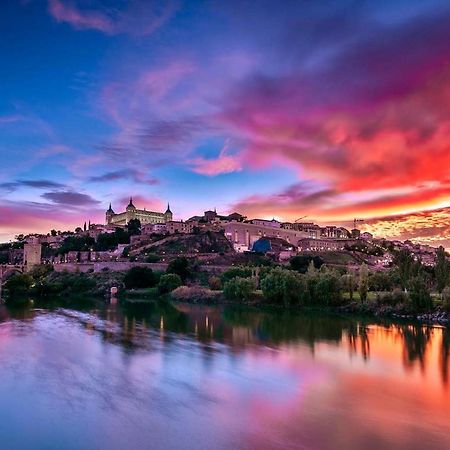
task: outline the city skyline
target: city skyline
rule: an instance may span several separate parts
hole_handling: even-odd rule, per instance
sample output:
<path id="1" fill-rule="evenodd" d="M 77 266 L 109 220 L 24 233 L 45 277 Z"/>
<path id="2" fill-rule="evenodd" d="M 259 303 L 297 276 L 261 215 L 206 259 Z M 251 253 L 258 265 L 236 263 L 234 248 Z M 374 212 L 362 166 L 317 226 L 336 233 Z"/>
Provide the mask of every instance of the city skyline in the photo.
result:
<path id="1" fill-rule="evenodd" d="M 449 248 L 450 220 L 450 148 L 450 65 L 450 6 L 444 1 L 345 2 L 284 2 L 282 10 L 273 2 L 93 1 L 71 0 L 8 0 L 3 7 L 1 53 L 9 68 L 0 74 L 0 133 L 3 166 L 0 177 L 0 241 L 10 240 L 16 234 L 73 228 L 88 219 L 102 223 L 109 202 L 122 211 L 132 195 L 137 205 L 162 212 L 169 201 L 176 218 L 185 218 L 215 207 L 223 213 L 239 212 L 248 216 L 292 221 L 307 215 L 306 221 L 350 226 L 354 217 L 365 219 L 364 227 L 379 236 L 409 238 Z"/>

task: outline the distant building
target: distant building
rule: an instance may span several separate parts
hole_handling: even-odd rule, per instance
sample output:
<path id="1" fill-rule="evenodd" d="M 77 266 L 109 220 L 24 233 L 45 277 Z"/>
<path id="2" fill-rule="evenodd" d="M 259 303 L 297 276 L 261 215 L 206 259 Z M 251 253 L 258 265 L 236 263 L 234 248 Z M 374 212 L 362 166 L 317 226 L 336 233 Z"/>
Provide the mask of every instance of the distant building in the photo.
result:
<path id="1" fill-rule="evenodd" d="M 283 239 L 292 245 L 296 246 L 299 239 L 307 237 L 305 232 L 280 228 L 276 228 L 272 226 L 258 225 L 247 222 L 227 222 L 222 224 L 226 236 L 233 245 L 236 250 L 250 250 L 252 247 L 254 242 L 263 237 L 274 237 Z"/>
<path id="2" fill-rule="evenodd" d="M 252 224 L 266 227 L 279 228 L 281 228 L 281 223 L 273 218 L 272 220 L 260 219 L 255 219 L 251 220 L 251 222 Z"/>
<path id="3" fill-rule="evenodd" d="M 106 224 L 111 225 L 126 226 L 131 220 L 138 219 L 142 225 L 149 224 L 165 223 L 173 220 L 173 216 L 168 203 L 166 212 L 163 213 L 138 209 L 133 204 L 132 197 L 130 200 L 125 212 L 119 213 L 115 213 L 110 204 L 109 208 L 106 212 Z"/>
<path id="4" fill-rule="evenodd" d="M 298 241 L 299 251 L 333 251 L 344 250 L 346 246 L 354 242 L 355 241 L 345 238 L 341 239 L 329 238 L 305 238 Z"/>
<path id="5" fill-rule="evenodd" d="M 269 255 L 273 255 L 281 260 L 288 259 L 293 256 L 297 253 L 297 248 L 293 245 L 285 240 L 277 237 L 265 237 L 259 239 L 253 243 L 252 250 L 254 252 L 263 253 Z"/>

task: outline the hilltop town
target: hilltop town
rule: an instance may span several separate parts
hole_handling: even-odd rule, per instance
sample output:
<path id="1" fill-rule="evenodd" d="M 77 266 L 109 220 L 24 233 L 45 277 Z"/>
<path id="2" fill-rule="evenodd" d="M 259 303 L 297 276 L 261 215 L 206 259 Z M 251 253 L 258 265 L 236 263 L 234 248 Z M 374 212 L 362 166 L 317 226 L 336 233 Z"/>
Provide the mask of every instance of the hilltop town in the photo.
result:
<path id="1" fill-rule="evenodd" d="M 173 220 L 173 214 L 168 204 L 165 213 L 136 208 L 131 198 L 124 212 L 115 213 L 111 204 L 105 214 L 105 223 L 101 224 L 87 222 L 73 231 L 52 231 L 45 235 L 41 234 L 20 235 L 15 242 L 0 245 L 0 264 L 32 266 L 43 263 L 52 264 L 60 270 L 100 270 L 105 267 L 120 270 L 136 263 L 168 263 L 171 259 L 181 256 L 196 258 L 205 265 L 224 267 L 246 263 L 257 255 L 261 255 L 281 263 L 289 261 L 293 256 L 300 255 L 320 256 L 328 265 L 335 266 L 357 267 L 363 262 L 377 271 L 392 266 L 393 252 L 405 249 L 425 265 L 433 266 L 436 258 L 436 249 L 428 245 L 422 245 L 408 241 L 402 242 L 379 238 L 358 229 L 358 220 L 354 220 L 352 229 L 331 225 L 321 226 L 315 223 L 302 221 L 288 222 L 255 218 L 251 219 L 237 212 L 226 215 L 218 214 L 215 209 L 185 220 Z"/>

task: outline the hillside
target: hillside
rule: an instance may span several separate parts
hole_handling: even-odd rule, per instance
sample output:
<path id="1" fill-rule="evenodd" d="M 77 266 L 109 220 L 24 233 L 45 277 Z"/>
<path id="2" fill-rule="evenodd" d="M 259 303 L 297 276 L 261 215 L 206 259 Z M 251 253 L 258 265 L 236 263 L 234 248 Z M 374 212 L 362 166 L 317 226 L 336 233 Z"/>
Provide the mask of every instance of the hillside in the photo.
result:
<path id="1" fill-rule="evenodd" d="M 194 234 L 175 234 L 151 243 L 130 249 L 130 256 L 136 256 L 143 253 L 152 253 L 169 255 L 188 254 L 217 253 L 221 253 L 225 254 L 234 253 L 234 250 L 230 242 L 226 238 L 223 233 L 207 231 L 209 232 Z"/>

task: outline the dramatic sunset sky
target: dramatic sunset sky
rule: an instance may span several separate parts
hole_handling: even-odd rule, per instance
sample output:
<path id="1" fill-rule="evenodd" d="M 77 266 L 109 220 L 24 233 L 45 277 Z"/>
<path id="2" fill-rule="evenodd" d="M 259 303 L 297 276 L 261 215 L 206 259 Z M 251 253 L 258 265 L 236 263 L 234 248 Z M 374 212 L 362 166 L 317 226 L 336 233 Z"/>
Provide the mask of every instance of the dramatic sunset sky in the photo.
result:
<path id="1" fill-rule="evenodd" d="M 450 6 L 449 0 L 333 0 L 266 1 L 262 0 L 2 0 L 0 18 L 0 157 L 0 242 L 20 233 L 74 228 L 87 220 L 102 222 L 110 200 L 116 212 L 122 210 L 131 194 L 137 207 L 162 210 L 169 201 L 176 218 L 185 218 L 216 206 L 220 213 L 237 211 L 247 215 L 288 220 L 309 216 L 304 220 L 350 225 L 354 217 L 366 219 L 364 227 L 381 236 L 412 239 L 450 247 Z"/>

